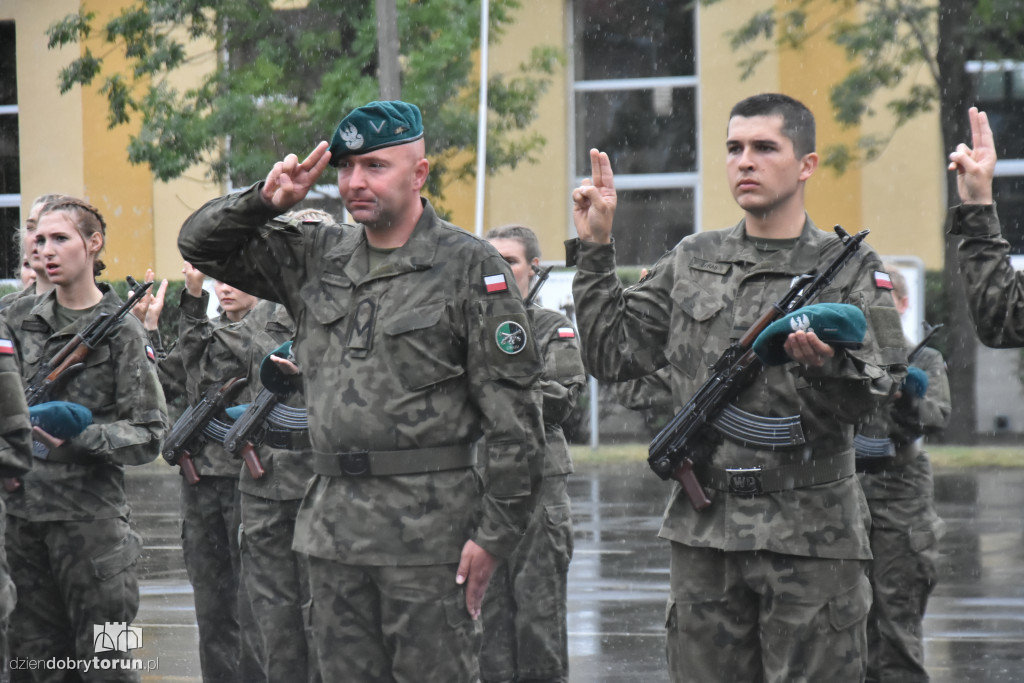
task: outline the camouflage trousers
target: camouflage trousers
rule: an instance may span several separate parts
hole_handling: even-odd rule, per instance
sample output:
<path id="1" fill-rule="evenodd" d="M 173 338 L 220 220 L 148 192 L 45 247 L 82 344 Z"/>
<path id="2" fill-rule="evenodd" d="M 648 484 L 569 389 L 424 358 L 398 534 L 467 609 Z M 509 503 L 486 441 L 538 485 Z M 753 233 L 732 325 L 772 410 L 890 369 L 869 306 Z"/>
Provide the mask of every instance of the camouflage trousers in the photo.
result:
<path id="1" fill-rule="evenodd" d="M 0 683 L 10 683 L 10 658 L 11 654 L 8 642 L 8 621 L 15 607 L 16 599 L 16 589 L 10 574 L 5 546 L 6 522 L 6 508 L 2 500 L 0 500 Z"/>
<path id="2" fill-rule="evenodd" d="M 257 683 L 264 680 L 259 658 L 259 635 L 252 616 L 251 606 L 240 580 L 240 564 L 239 541 L 241 517 L 237 478 L 206 475 L 194 486 L 181 479 L 182 541 L 184 561 L 193 592 L 199 636 L 199 654 L 204 683 Z"/>
<path id="3" fill-rule="evenodd" d="M 426 680 L 450 683 L 475 683 L 479 680 L 478 655 L 480 643 L 480 621 L 473 621 L 466 610 L 464 588 L 455 584 L 457 564 L 387 567 L 346 565 L 335 561 L 308 556 L 311 597 L 311 616 L 322 676 L 325 681 L 352 683 L 421 683 Z"/>
<path id="4" fill-rule="evenodd" d="M 142 552 L 142 539 L 123 518 L 76 521 L 32 522 L 9 515 L 6 539 L 12 577 L 17 588 L 18 600 L 10 620 L 10 645 L 15 664 L 20 660 L 91 660 L 95 657 L 129 661 L 132 654 L 115 650 L 97 651 L 94 627 L 117 623 L 132 624 L 140 605 L 136 563 Z M 113 668 L 78 668 L 78 672 L 44 668 L 12 671 L 12 680 L 58 683 L 67 680 L 107 682 L 141 681 L 140 672 Z"/>
<path id="5" fill-rule="evenodd" d="M 292 550 L 295 520 L 301 500 L 270 500 L 244 493 L 240 494 L 243 531 L 241 549 L 242 574 L 256 624 L 260 631 L 262 668 L 269 682 L 317 683 L 321 680 L 308 618 L 309 584 L 305 556 Z"/>
<path id="6" fill-rule="evenodd" d="M 668 664 L 672 681 L 757 681 L 765 683 L 855 682 L 864 680 L 867 656 L 865 624 L 871 597 L 865 561 L 797 557 L 764 551 L 723 551 L 711 548 L 695 548 L 673 542 L 670 577 L 671 591 L 666 614 Z"/>
<path id="7" fill-rule="evenodd" d="M 573 549 L 572 525 L 566 475 L 544 477 L 538 495 L 537 505 L 525 535 L 509 559 L 498 564 L 487 590 L 482 608 L 483 642 L 480 657 L 481 679 L 486 683 L 496 683 L 510 681 L 564 683 L 568 676 L 567 608 L 567 575 Z"/>
<path id="8" fill-rule="evenodd" d="M 873 590 L 873 603 L 869 614 L 867 630 L 869 653 L 867 681 L 877 682 L 924 683 L 930 679 L 924 668 L 924 653 L 922 633 L 922 624 L 928 599 L 936 583 L 935 563 L 937 547 L 934 532 L 910 533 L 906 529 L 871 528 L 871 546 L 874 557 L 869 574 Z M 871 501 L 872 505 L 885 501 Z"/>

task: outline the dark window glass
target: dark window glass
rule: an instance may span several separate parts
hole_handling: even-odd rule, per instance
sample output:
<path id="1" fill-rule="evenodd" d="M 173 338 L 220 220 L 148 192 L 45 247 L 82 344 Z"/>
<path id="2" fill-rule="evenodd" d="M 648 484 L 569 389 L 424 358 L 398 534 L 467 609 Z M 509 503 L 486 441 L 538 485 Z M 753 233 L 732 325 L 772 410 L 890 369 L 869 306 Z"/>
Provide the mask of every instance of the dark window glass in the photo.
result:
<path id="1" fill-rule="evenodd" d="M 693 172 L 697 168 L 696 111 L 695 90 L 690 88 L 660 88 L 642 90 L 583 92 L 577 94 L 576 103 L 577 170 L 582 174 L 590 171 L 589 149 L 595 147 L 609 154 L 614 172 L 623 174 L 638 173 Z"/>
<path id="2" fill-rule="evenodd" d="M 695 4 L 676 0 L 645 1 L 633 0 L 575 0 L 576 80 L 586 80 L 695 75 L 693 8 Z"/>
<path id="3" fill-rule="evenodd" d="M 1024 254 L 1024 176 L 995 177 L 993 185 L 994 198 L 998 205 L 998 212 L 1003 236 L 1011 243 L 1011 252 L 1017 254 Z"/>
<path id="4" fill-rule="evenodd" d="M 19 252 L 18 233 L 20 222 L 20 211 L 18 207 L 2 207 L 0 211 L 0 278 L 18 278 L 20 274 L 21 256 Z"/>
<path id="5" fill-rule="evenodd" d="M 613 235 L 615 240 L 616 260 L 619 265 L 650 266 L 684 237 L 694 232 L 694 193 L 691 188 L 679 189 L 651 190 L 619 190 Z"/>
<path id="6" fill-rule="evenodd" d="M 970 74 L 976 96 L 976 103 L 979 108 L 987 113 L 994 134 L 998 157 L 1002 159 L 1024 159 L 1024 98 L 1024 64 L 1017 64 L 1011 69 L 992 71 L 983 71 Z"/>
<path id="7" fill-rule="evenodd" d="M 13 22 L 0 22 L 0 105 L 10 105 L 17 104 L 16 55 L 15 26 Z"/>
<path id="8" fill-rule="evenodd" d="M 0 115 L 0 194 L 20 194 L 20 174 L 19 151 L 18 119 L 16 115 Z"/>

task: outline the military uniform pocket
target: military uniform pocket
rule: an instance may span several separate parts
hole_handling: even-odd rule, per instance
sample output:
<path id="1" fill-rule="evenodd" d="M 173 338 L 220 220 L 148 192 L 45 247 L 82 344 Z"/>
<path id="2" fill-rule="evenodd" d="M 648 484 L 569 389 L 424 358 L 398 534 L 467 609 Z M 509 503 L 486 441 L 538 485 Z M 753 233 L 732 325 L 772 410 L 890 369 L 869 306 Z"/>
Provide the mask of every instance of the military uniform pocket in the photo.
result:
<path id="1" fill-rule="evenodd" d="M 124 571 L 135 564 L 141 555 L 143 546 L 142 538 L 135 531 L 131 531 L 115 545 L 90 558 L 96 578 L 102 581 L 109 579 Z"/>
<path id="2" fill-rule="evenodd" d="M 871 587 L 866 577 L 862 577 L 855 586 L 830 601 L 828 605 L 830 626 L 836 631 L 844 631 L 866 618 L 871 602 Z"/>
<path id="3" fill-rule="evenodd" d="M 674 366 L 678 368 L 688 377 L 693 379 L 710 364 L 705 357 L 708 351 L 706 342 L 715 319 L 725 306 L 723 298 L 713 296 L 699 287 L 691 281 L 681 279 L 676 282 L 672 289 L 671 297 L 674 304 L 671 319 L 670 335 L 666 351 L 666 358 Z M 719 348 L 718 343 L 712 347 Z"/>
<path id="4" fill-rule="evenodd" d="M 464 374 L 464 367 L 453 358 L 456 342 L 452 335 L 446 310 L 446 301 L 440 300 L 418 305 L 415 309 L 397 312 L 382 323 L 389 364 L 393 367 L 404 388 L 412 392 Z"/>

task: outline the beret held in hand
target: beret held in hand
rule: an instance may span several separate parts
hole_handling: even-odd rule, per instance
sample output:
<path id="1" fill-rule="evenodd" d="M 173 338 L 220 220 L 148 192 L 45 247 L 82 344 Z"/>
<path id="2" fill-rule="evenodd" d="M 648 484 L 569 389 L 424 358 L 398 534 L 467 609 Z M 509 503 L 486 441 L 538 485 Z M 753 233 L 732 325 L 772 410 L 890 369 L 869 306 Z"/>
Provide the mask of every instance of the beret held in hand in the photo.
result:
<path id="1" fill-rule="evenodd" d="M 853 305 L 836 303 L 824 303 L 805 306 L 790 313 L 769 325 L 756 339 L 752 347 L 756 354 L 766 366 L 781 365 L 791 360 L 783 347 L 790 334 L 797 331 L 814 332 L 820 340 L 831 345 L 849 348 L 860 348 L 868 327 L 865 317 L 859 308 Z"/>
<path id="2" fill-rule="evenodd" d="M 31 406 L 29 410 L 31 424 L 38 427 L 55 438 L 65 440 L 80 434 L 84 429 L 93 423 L 93 417 L 91 411 L 86 407 L 76 403 L 61 401 L 53 401 Z"/>
<path id="3" fill-rule="evenodd" d="M 280 369 L 277 363 L 271 360 L 270 356 L 276 356 L 290 360 L 294 360 L 291 355 L 292 341 L 287 341 L 267 355 L 260 364 L 259 376 L 263 386 L 275 394 L 286 395 L 300 387 L 300 375 L 290 375 Z"/>
<path id="4" fill-rule="evenodd" d="M 423 137 L 422 117 L 417 105 L 396 100 L 394 101 L 374 101 L 352 111 L 340 122 L 332 138 L 329 150 L 331 154 L 330 165 L 337 167 L 342 158 L 351 155 L 361 155 L 383 148 L 409 143 Z"/>
<path id="5" fill-rule="evenodd" d="M 907 375 L 903 383 L 903 393 L 907 394 L 915 398 L 923 398 L 927 390 L 929 383 L 929 379 L 927 373 L 923 370 L 914 366 L 907 367 Z"/>

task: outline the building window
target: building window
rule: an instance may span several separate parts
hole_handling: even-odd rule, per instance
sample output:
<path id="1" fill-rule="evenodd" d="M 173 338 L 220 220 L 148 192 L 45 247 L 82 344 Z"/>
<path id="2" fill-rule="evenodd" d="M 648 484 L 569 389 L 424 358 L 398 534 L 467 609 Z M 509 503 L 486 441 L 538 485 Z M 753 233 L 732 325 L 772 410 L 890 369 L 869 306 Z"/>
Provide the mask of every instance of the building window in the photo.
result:
<path id="1" fill-rule="evenodd" d="M 1024 254 L 1024 137 L 1021 133 L 1024 128 L 1024 62 L 1006 60 L 985 62 L 977 61 L 968 62 L 967 70 L 974 88 L 975 102 L 979 108 L 987 113 L 994 134 L 998 159 L 993 187 L 995 200 L 998 204 L 1003 236 L 1011 243 L 1011 251 L 1016 254 Z"/>
<path id="2" fill-rule="evenodd" d="M 20 224 L 20 172 L 16 64 L 15 26 L 13 22 L 0 22 L 0 278 L 17 278 L 20 272 L 21 256 L 18 244 L 18 232 Z"/>
<path id="3" fill-rule="evenodd" d="M 615 237 L 619 264 L 650 265 L 683 237 L 694 232 L 699 177 L 697 135 L 697 91 L 694 4 L 665 0 L 575 0 L 573 4 L 575 143 L 573 166 L 577 181 L 590 173 L 589 150 L 594 147 L 609 153 L 619 197 Z"/>

